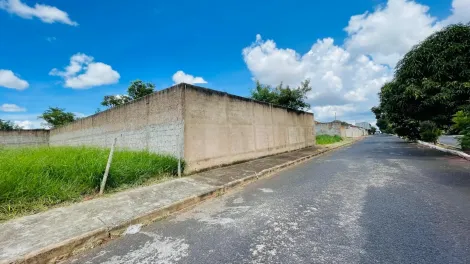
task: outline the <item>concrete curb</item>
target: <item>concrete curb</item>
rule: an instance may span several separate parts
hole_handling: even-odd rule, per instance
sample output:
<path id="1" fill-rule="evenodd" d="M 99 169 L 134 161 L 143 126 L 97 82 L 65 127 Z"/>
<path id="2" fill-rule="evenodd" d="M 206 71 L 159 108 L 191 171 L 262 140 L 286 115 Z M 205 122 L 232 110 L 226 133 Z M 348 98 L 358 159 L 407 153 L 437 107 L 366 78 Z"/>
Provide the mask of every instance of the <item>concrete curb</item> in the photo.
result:
<path id="1" fill-rule="evenodd" d="M 106 228 L 101 228 L 55 244 L 50 245 L 37 251 L 35 251 L 14 259 L 0 260 L 0 264 L 25 263 L 57 263 L 71 256 L 104 243 L 116 237 L 121 236 L 130 225 L 141 224 L 146 225 L 158 220 L 165 218 L 174 213 L 192 207 L 206 200 L 223 194 L 233 189 L 250 183 L 284 169 L 308 160 L 314 157 L 330 151 L 352 145 L 363 138 L 359 138 L 347 143 L 331 147 L 325 147 L 316 152 L 282 164 L 263 170 L 259 172 L 214 188 L 208 191 L 195 195 L 186 198 L 169 205 L 141 215 L 139 215 L 130 220 L 122 222 Z"/>
<path id="2" fill-rule="evenodd" d="M 417 142 L 422 145 L 444 152 L 459 156 L 469 161 L 470 161 L 470 155 L 458 150 L 449 149 L 442 147 L 426 142 L 420 141 L 418 140 Z"/>

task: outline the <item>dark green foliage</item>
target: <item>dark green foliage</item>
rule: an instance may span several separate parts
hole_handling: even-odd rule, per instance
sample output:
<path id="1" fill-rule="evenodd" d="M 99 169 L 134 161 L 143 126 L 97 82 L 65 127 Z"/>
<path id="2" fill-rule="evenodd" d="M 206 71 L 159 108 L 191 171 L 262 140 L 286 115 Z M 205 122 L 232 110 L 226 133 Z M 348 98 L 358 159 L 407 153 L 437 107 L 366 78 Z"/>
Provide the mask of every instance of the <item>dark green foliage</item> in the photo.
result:
<path id="1" fill-rule="evenodd" d="M 16 125 L 11 121 L 7 120 L 4 120 L 0 119 L 0 131 L 8 131 L 20 129 L 22 128 Z"/>
<path id="2" fill-rule="evenodd" d="M 30 213 L 43 210 L 49 207 L 63 202 L 80 200 L 83 196 L 94 195 L 98 190 L 106 165 L 109 153 L 109 149 L 86 147 L 35 147 L 14 149 L 10 148 L 0 149 L 0 221 L 18 214 Z M 112 189 L 129 185 L 139 185 L 150 179 L 157 179 L 167 176 L 176 175 L 178 160 L 174 157 L 156 154 L 143 151 L 116 151 L 111 166 L 105 191 L 112 191 Z"/>
<path id="3" fill-rule="evenodd" d="M 419 124 L 423 121 L 431 121 L 439 129 L 446 130 L 452 125 L 452 116 L 459 110 L 469 105 L 470 99 L 470 26 L 459 24 L 450 26 L 433 34 L 406 54 L 402 60 L 398 63 L 394 80 L 382 87 L 380 94 L 380 101 L 378 121 L 378 127 L 385 126 L 385 122 L 381 120 L 379 125 L 379 119 L 385 119 L 397 134 L 412 140 L 421 139 Z"/>
<path id="4" fill-rule="evenodd" d="M 74 114 L 70 112 L 65 112 L 65 109 L 56 107 L 49 107 L 49 109 L 44 112 L 39 118 L 41 118 L 45 120 L 47 124 L 48 127 L 53 128 L 54 128 L 65 125 L 72 122 L 76 119 Z"/>
<path id="5" fill-rule="evenodd" d="M 297 110 L 308 110 L 310 107 L 310 105 L 304 101 L 307 99 L 307 93 L 312 90 L 309 80 L 304 80 L 298 88 L 291 88 L 288 86 L 284 86 L 283 83 L 280 84 L 274 88 L 268 85 L 264 85 L 257 81 L 255 89 L 251 91 L 251 97 L 256 100 L 265 102 Z"/>
<path id="6" fill-rule="evenodd" d="M 431 121 L 424 121 L 420 123 L 420 136 L 423 141 L 430 142 L 436 144 L 438 140 L 438 139 L 442 134 L 441 130 L 438 128 L 436 124 Z"/>
<path id="7" fill-rule="evenodd" d="M 127 91 L 128 95 L 117 95 L 105 96 L 101 104 L 102 105 L 108 107 L 112 107 L 119 106 L 152 93 L 155 91 L 155 85 L 152 83 L 145 83 L 140 80 L 132 81 Z"/>
<path id="8" fill-rule="evenodd" d="M 470 150 L 470 112 L 464 111 L 458 111 L 454 116 L 452 120 L 454 123 L 453 128 L 457 131 L 459 131 L 459 134 L 463 136 L 462 137 L 458 139 L 462 149 L 465 150 Z"/>
<path id="9" fill-rule="evenodd" d="M 375 134 L 376 132 L 376 127 L 372 126 L 371 127 L 371 128 L 369 132 L 371 134 Z"/>

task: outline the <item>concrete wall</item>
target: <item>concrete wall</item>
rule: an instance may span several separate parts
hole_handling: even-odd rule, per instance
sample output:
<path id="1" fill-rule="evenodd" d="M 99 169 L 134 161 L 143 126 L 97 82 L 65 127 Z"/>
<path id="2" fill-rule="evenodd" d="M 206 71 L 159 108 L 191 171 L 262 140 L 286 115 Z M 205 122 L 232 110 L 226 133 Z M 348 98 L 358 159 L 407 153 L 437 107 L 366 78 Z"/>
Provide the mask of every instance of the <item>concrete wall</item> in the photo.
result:
<path id="1" fill-rule="evenodd" d="M 117 147 L 136 150 L 147 150 L 157 153 L 164 153 L 176 156 L 182 156 L 186 162 L 186 173 L 246 160 L 307 147 L 315 144 L 314 118 L 312 113 L 283 108 L 245 98 L 186 84 L 180 84 L 155 93 L 122 106 L 113 108 L 50 131 L 49 146 L 66 145 L 70 146 L 85 145 L 109 148 L 117 136 Z M 47 144 L 46 137 L 43 142 Z"/>
<path id="2" fill-rule="evenodd" d="M 348 126 L 350 127 L 345 127 L 342 132 L 344 132 L 341 134 L 345 136 L 343 137 L 347 137 L 352 138 L 364 136 L 368 134 L 366 130 L 362 128 L 354 126 Z"/>
<path id="3" fill-rule="evenodd" d="M 65 145 L 85 145 L 103 147 L 110 147 L 115 137 L 117 137 L 117 147 L 136 150 L 142 150 L 146 149 L 152 152 L 170 154 L 176 156 L 183 152 L 183 138 L 182 105 L 183 91 L 180 86 L 176 86 L 152 94 L 122 106 L 116 107 L 83 119 L 74 122 L 66 126 L 51 130 L 50 137 L 50 146 Z"/>
<path id="4" fill-rule="evenodd" d="M 349 125 L 344 125 L 340 122 L 334 121 L 333 122 L 325 123 L 316 123 L 316 128 L 315 126 L 316 134 L 319 135 L 332 135 L 330 136 L 339 135 L 337 136 L 352 138 L 364 136 L 368 134 L 366 130 L 360 127 Z"/>
<path id="5" fill-rule="evenodd" d="M 316 123 L 315 126 L 316 135 L 325 135 L 336 136 L 334 135 L 342 136 L 342 126 L 340 122 L 331 122 L 327 123 Z"/>
<path id="6" fill-rule="evenodd" d="M 190 172 L 217 166 L 293 150 L 315 145 L 314 118 L 312 113 L 291 110 L 216 91 L 198 87 L 186 85 L 184 118 L 185 122 L 185 151 L 184 157 L 187 164 L 186 172 Z"/>
<path id="7" fill-rule="evenodd" d="M 38 130 L 24 130 L 4 131 L 0 131 L 0 146 L 33 146 L 48 145 L 49 134 L 49 130 L 36 129 Z"/>

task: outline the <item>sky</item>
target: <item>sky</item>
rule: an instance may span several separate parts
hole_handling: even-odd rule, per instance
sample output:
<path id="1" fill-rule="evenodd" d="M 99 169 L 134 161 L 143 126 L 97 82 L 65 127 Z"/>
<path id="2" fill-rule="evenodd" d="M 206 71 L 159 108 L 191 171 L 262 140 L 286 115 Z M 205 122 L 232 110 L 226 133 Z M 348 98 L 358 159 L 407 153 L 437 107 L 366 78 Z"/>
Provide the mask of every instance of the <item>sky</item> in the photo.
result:
<path id="1" fill-rule="evenodd" d="M 181 82 L 189 83 L 242 96 L 249 96 L 255 80 L 274 86 L 282 82 L 296 88 L 304 79 L 310 79 L 312 90 L 307 99 L 317 120 L 325 122 L 336 118 L 351 123 L 366 121 L 375 124 L 375 119 L 369 108 L 378 104 L 378 93 L 383 84 L 392 79 L 395 65 L 407 51 L 434 32 L 450 24 L 470 21 L 470 0 L 334 0 L 322 1 L 300 0 L 283 1 L 211 0 L 187 1 L 116 0 L 112 1 L 70 0 L 0 0 L 0 119 L 13 121 L 24 128 L 40 128 L 43 122 L 36 118 L 49 107 L 61 107 L 81 117 L 95 113 L 105 95 L 124 94 L 131 81 L 138 79 L 156 84 L 157 91 Z"/>

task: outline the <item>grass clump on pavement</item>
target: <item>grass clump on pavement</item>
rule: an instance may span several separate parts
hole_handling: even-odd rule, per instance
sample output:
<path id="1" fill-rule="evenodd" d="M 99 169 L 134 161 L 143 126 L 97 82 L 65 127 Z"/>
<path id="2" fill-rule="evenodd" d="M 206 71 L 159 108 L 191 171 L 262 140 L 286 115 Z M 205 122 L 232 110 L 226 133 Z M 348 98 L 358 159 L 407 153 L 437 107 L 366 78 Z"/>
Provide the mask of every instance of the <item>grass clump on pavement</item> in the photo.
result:
<path id="1" fill-rule="evenodd" d="M 336 135 L 332 136 L 330 135 L 317 135 L 316 137 L 316 141 L 318 145 L 322 145 L 331 144 L 342 141 L 343 140 L 340 136 Z"/>
<path id="2" fill-rule="evenodd" d="M 8 219 L 18 215 L 28 214 L 44 210 L 57 204 L 82 200 L 85 197 L 95 195 L 98 191 L 101 180 L 104 173 L 110 149 L 105 149 L 90 147 L 28 147 L 26 148 L 0 148 L 0 221 Z M 106 185 L 106 191 L 145 183 L 149 180 L 154 180 L 165 177 L 176 175 L 178 160 L 174 157 L 156 154 L 145 151 L 129 151 L 115 151 Z"/>

